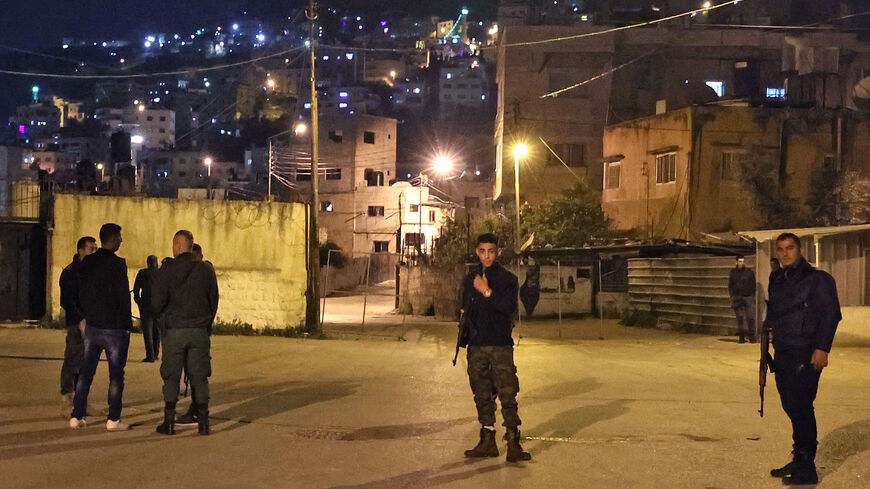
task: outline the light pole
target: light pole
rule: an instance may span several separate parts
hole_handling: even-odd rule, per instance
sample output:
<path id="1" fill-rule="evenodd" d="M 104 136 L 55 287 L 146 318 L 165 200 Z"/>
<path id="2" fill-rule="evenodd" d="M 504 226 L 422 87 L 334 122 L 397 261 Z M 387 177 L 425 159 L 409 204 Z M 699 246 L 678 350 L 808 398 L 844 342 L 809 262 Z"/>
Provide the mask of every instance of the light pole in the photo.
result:
<path id="1" fill-rule="evenodd" d="M 521 245 L 520 238 L 521 234 L 520 229 L 520 179 L 519 175 L 520 165 L 520 160 L 526 156 L 528 152 L 528 146 L 521 143 L 516 145 L 514 149 L 515 177 L 515 199 L 516 211 L 515 234 L 515 249 L 518 255 L 519 255 Z"/>
<path id="2" fill-rule="evenodd" d="M 205 157 L 203 161 L 205 165 L 207 168 L 207 176 L 211 178 L 211 168 L 213 163 L 213 159 L 210 157 Z"/>
<path id="3" fill-rule="evenodd" d="M 274 160 L 273 145 L 272 140 L 277 137 L 293 132 L 297 137 L 301 137 L 307 132 L 307 126 L 304 121 L 300 121 L 291 129 L 283 131 L 268 137 L 268 171 L 267 194 L 267 201 L 272 201 L 272 195 L 273 165 Z"/>
<path id="4" fill-rule="evenodd" d="M 100 170 L 101 174 L 101 183 L 104 179 L 104 166 L 101 162 L 97 165 L 97 169 Z"/>

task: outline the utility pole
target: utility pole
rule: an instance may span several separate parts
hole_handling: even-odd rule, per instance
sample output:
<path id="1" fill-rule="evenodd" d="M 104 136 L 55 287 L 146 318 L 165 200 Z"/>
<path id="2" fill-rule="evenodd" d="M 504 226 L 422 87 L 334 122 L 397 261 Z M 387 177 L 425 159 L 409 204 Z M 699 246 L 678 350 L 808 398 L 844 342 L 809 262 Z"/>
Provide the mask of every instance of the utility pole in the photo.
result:
<path id="1" fill-rule="evenodd" d="M 311 118 L 311 169 L 312 195 L 309 212 L 309 245 L 308 278 L 306 314 L 306 326 L 309 331 L 318 330 L 321 325 L 319 315 L 319 291 L 318 287 L 319 277 L 319 234 L 317 219 L 320 205 L 319 198 L 319 179 L 318 162 L 319 154 L 318 101 L 317 97 L 315 64 L 316 52 L 316 21 L 318 17 L 317 4 L 316 0 L 310 0 L 306 15 L 310 22 L 310 33 L 309 37 L 310 51 Z"/>

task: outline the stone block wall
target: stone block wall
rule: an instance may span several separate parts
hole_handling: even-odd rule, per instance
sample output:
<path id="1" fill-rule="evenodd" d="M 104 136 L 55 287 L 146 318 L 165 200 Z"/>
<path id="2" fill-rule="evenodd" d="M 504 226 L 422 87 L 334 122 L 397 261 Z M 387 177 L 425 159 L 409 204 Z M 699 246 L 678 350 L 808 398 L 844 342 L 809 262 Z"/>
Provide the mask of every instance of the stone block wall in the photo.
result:
<path id="1" fill-rule="evenodd" d="M 59 195 L 55 198 L 54 225 L 49 237 L 48 278 L 48 302 L 53 316 L 60 314 L 59 275 L 76 252 L 76 241 L 83 235 L 98 237 L 99 229 L 104 222 L 114 222 L 122 226 L 123 243 L 117 255 L 126 259 L 131 290 L 138 269 L 145 267 L 146 256 L 153 254 L 161 258 L 172 255 L 171 240 L 177 229 L 188 229 L 193 233 L 195 241 L 202 245 L 205 258 L 215 266 L 221 297 L 217 317 L 221 321 L 239 320 L 260 327 L 268 325 L 276 327 L 301 325 L 304 321 L 306 280 L 305 253 L 306 240 L 305 231 L 306 210 L 304 205 L 269 202 L 185 200 L 106 196 Z M 139 311 L 134 302 L 132 314 L 138 317 Z"/>

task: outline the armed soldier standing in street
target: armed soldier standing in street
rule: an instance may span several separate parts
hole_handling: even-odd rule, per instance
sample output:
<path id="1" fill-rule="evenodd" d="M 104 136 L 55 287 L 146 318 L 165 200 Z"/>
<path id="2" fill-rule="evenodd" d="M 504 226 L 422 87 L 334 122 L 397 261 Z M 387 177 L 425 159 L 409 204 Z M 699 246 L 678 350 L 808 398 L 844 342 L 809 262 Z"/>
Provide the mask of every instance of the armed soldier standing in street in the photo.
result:
<path id="1" fill-rule="evenodd" d="M 769 286 L 769 307 L 766 325 L 771 328 L 775 353 L 774 362 L 775 377 L 783 408 L 791 421 L 793 429 L 793 460 L 785 466 L 771 471 L 773 477 L 782 477 L 785 485 L 814 484 L 819 480 L 814 462 L 817 449 L 817 427 L 813 404 L 816 396 L 821 372 L 828 364 L 828 356 L 841 315 L 835 281 L 828 273 L 816 269 L 807 262 L 802 255 L 800 238 L 792 233 L 783 233 L 776 238 L 776 251 L 782 268 L 772 274 Z"/>
<path id="2" fill-rule="evenodd" d="M 755 321 L 756 287 L 756 278 L 754 272 L 745 266 L 745 257 L 739 254 L 736 258 L 736 266 L 729 272 L 729 294 L 738 323 L 739 335 L 739 343 L 745 343 L 748 338 L 750 342 L 755 342 L 756 334 Z"/>
<path id="3" fill-rule="evenodd" d="M 530 461 L 531 455 L 523 450 L 520 441 L 518 406 L 516 398 L 519 386 L 513 355 L 513 340 L 511 335 L 514 316 L 517 312 L 518 278 L 495 261 L 498 255 L 498 238 L 492 234 L 483 234 L 478 238 L 476 252 L 481 264 L 480 268 L 467 276 L 464 282 L 463 297 L 465 320 L 468 332 L 467 340 L 468 350 L 467 355 L 469 379 L 481 426 L 479 443 L 472 449 L 465 451 L 465 456 L 470 458 L 498 456 L 495 428 L 496 396 L 501 404 L 507 442 L 507 462 Z"/>
<path id="4" fill-rule="evenodd" d="M 214 269 L 201 261 L 197 261 L 191 252 L 194 243 L 192 233 L 180 229 L 173 238 L 173 260 L 166 262 L 158 274 L 152 298 L 153 313 L 164 315 L 163 357 L 160 370 L 164 382 L 163 391 L 165 404 L 164 421 L 157 429 L 158 433 L 169 435 L 175 434 L 175 412 L 182 370 L 186 366 L 198 412 L 197 421 L 200 436 L 210 434 L 208 406 L 209 399 L 208 378 L 211 374 L 210 353 L 210 337 L 211 329 L 218 307 L 218 288 Z"/>

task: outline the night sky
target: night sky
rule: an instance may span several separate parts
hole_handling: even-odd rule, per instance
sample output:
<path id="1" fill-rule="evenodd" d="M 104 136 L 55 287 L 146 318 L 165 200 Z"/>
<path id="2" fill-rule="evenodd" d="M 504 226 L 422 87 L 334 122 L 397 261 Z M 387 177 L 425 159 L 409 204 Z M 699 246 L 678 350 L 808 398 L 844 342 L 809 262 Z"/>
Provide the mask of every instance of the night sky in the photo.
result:
<path id="1" fill-rule="evenodd" d="M 303 0 L 7 0 L 3 0 L 0 12 L 0 43 L 25 48 L 58 46 L 64 36 L 92 39 L 111 37 L 136 37 L 145 32 L 166 32 L 190 30 L 198 23 L 212 24 L 227 21 L 247 10 L 252 16 L 287 15 L 308 2 Z M 320 2 L 322 6 L 349 6 L 371 12 L 414 9 L 413 14 L 438 14 L 452 16 L 465 4 L 472 9 L 472 17 L 477 13 L 494 18 L 498 0 L 429 0 L 421 2 L 410 2 L 406 0 L 334 0 L 330 2 Z"/>

